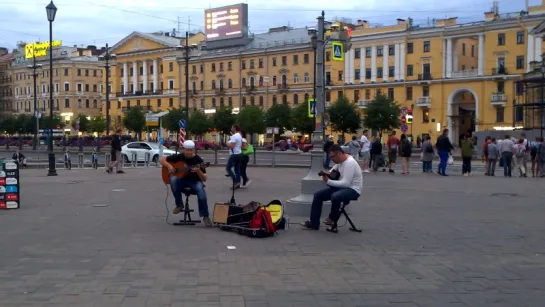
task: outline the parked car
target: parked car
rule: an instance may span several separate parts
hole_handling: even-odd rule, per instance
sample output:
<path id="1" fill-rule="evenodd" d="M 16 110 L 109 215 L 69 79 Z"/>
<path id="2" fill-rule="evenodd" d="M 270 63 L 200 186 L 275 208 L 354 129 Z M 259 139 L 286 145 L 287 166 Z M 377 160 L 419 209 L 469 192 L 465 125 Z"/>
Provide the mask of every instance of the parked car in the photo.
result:
<path id="1" fill-rule="evenodd" d="M 146 159 L 146 153 L 150 153 L 150 158 L 152 162 L 158 162 L 160 145 L 156 143 L 148 142 L 132 142 L 122 146 L 122 155 L 125 162 L 132 162 L 133 153 L 137 154 L 136 155 L 137 162 L 144 162 Z M 163 146 L 163 156 L 169 156 L 175 154 L 175 151 L 169 149 Z"/>

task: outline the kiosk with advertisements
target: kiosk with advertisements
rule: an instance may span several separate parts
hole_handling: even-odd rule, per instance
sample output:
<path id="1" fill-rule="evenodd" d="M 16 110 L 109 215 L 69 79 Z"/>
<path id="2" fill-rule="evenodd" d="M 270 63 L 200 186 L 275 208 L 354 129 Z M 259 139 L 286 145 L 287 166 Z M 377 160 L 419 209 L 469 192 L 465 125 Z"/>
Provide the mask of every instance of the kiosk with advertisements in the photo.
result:
<path id="1" fill-rule="evenodd" d="M 0 161 L 0 209 L 20 209 L 20 199 L 19 168 L 17 163 L 10 161 Z"/>

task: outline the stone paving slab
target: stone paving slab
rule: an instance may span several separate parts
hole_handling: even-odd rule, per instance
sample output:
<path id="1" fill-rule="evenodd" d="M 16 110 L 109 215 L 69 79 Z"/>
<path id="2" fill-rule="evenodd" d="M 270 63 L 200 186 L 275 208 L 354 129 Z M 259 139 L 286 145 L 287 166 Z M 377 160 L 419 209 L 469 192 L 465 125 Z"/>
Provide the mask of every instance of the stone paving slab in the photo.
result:
<path id="1" fill-rule="evenodd" d="M 545 295 L 545 256 L 542 190 L 544 180 L 536 179 L 471 177 L 412 174 L 408 176 L 382 174 L 365 176 L 363 194 L 358 203 L 351 203 L 353 220 L 364 230 L 361 234 L 349 232 L 345 225 L 338 234 L 302 230 L 295 225 L 273 238 L 252 239 L 214 228 L 169 226 L 165 222 L 165 187 L 158 178 L 159 169 L 129 169 L 125 175 L 108 175 L 102 171 L 86 170 L 59 171 L 59 177 L 47 177 L 41 170 L 22 170 L 22 209 L 0 212 L 0 306 L 132 306 L 246 306 L 513 306 L 542 306 Z M 307 172 L 299 169 L 260 169 L 249 169 L 254 182 L 249 189 L 237 191 L 236 198 L 241 204 L 255 199 L 264 203 L 276 198 L 287 199 L 299 194 L 300 180 Z M 210 168 L 207 188 L 210 204 L 230 199 L 229 182 L 220 168 Z M 303 221 L 303 217 L 292 217 L 293 222 Z M 236 250 L 227 250 L 228 245 L 236 246 Z"/>

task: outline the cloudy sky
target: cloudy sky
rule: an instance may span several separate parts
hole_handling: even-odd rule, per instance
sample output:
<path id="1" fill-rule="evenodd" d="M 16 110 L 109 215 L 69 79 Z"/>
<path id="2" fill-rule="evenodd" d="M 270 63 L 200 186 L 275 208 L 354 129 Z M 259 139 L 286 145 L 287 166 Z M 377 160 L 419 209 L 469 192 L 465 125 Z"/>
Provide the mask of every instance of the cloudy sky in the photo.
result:
<path id="1" fill-rule="evenodd" d="M 135 30 L 144 32 L 167 31 L 178 28 L 184 33 L 188 28 L 193 31 L 204 29 L 204 9 L 239 3 L 241 0 L 191 1 L 145 0 L 55 0 L 58 10 L 54 26 L 54 39 L 61 39 L 64 45 L 92 45 L 102 46 L 106 43 L 112 45 Z M 315 26 L 316 18 L 322 9 L 325 10 L 327 20 L 338 18 L 364 19 L 374 24 L 388 25 L 395 23 L 395 19 L 412 17 L 415 24 L 426 24 L 434 18 L 458 17 L 459 23 L 475 21 L 483 18 L 483 12 L 489 11 L 492 5 L 492 0 L 463 0 L 451 1 L 429 0 L 341 0 L 334 1 L 318 0 L 309 1 L 269 0 L 248 0 L 250 31 L 254 33 L 266 32 L 270 27 L 289 25 L 294 27 Z M 35 41 L 48 39 L 48 24 L 45 11 L 48 0 L 0 0 L 0 46 L 14 48 L 18 41 Z M 499 0 L 500 13 L 516 12 L 524 9 L 525 0 Z M 530 0 L 530 5 L 540 4 L 541 0 Z"/>

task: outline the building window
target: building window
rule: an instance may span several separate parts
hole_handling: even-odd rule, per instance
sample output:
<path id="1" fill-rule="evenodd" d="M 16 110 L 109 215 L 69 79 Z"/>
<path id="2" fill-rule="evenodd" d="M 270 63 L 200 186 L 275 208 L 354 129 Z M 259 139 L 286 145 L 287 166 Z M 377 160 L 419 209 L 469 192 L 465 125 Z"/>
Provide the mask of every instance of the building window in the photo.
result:
<path id="1" fill-rule="evenodd" d="M 379 57 L 383 56 L 383 46 L 379 46 L 375 49 L 377 49 L 377 56 Z"/>
<path id="2" fill-rule="evenodd" d="M 252 58 L 249 63 L 250 63 L 250 69 L 254 69 L 255 67 L 255 62 Z"/>
<path id="3" fill-rule="evenodd" d="M 273 76 L 272 81 L 273 86 L 276 86 L 277 82 L 277 80 L 276 76 Z"/>
<path id="4" fill-rule="evenodd" d="M 330 102 L 331 100 L 331 93 L 330 91 L 326 91 L 326 95 L 325 95 L 326 97 L 325 98 L 326 102 Z"/>
<path id="5" fill-rule="evenodd" d="M 327 51 L 326 54 L 326 61 L 331 61 L 331 52 Z"/>
<path id="6" fill-rule="evenodd" d="M 429 86 L 423 86 L 422 89 L 422 96 L 425 97 L 429 97 Z"/>
<path id="7" fill-rule="evenodd" d="M 388 95 L 387 93 L 389 99 L 394 100 L 394 88 L 388 88 L 387 91 Z"/>
<path id="8" fill-rule="evenodd" d="M 287 66 L 287 56 L 282 56 L 281 58 L 281 62 L 282 66 Z"/>
<path id="9" fill-rule="evenodd" d="M 355 59 L 360 59 L 361 57 L 361 48 L 356 48 L 355 51 Z"/>
<path id="10" fill-rule="evenodd" d="M 298 94 L 294 94 L 293 97 L 293 102 L 295 105 L 298 104 Z"/>
<path id="11" fill-rule="evenodd" d="M 293 55 L 293 65 L 298 65 L 298 55 Z"/>
<path id="12" fill-rule="evenodd" d="M 169 69 L 169 72 L 172 72 L 173 70 L 173 63 L 171 62 L 170 61 L 168 65 Z"/>
<path id="13" fill-rule="evenodd" d="M 272 60 L 272 66 L 275 67 L 277 66 L 277 61 L 276 57 L 273 57 Z"/>
<path id="14" fill-rule="evenodd" d="M 498 33 L 498 43 L 497 41 L 498 46 L 502 46 L 505 45 L 506 41 L 505 33 Z"/>
<path id="15" fill-rule="evenodd" d="M 359 95 L 360 91 L 356 89 L 354 92 L 354 101 L 357 102 L 359 101 Z"/>
<path id="16" fill-rule="evenodd" d="M 81 69 L 77 69 L 77 76 L 81 76 Z"/>
<path id="17" fill-rule="evenodd" d="M 255 104 L 255 98 L 256 97 L 252 96 L 250 98 L 250 105 L 254 106 Z"/>
<path id="18" fill-rule="evenodd" d="M 157 99 L 157 107 L 160 108 L 161 106 L 161 99 Z"/>
<path id="19" fill-rule="evenodd" d="M 423 123 L 429 123 L 429 110 L 427 109 L 423 109 L 422 112 L 422 119 Z"/>
<path id="20" fill-rule="evenodd" d="M 216 89 L 216 82 L 217 81 L 213 80 L 211 82 L 211 87 L 212 89 Z"/>
<path id="21" fill-rule="evenodd" d="M 369 68 L 367 68 L 365 72 L 365 79 L 370 79 L 372 74 L 372 70 Z"/>
<path id="22" fill-rule="evenodd" d="M 515 122 L 519 122 L 523 121 L 524 115 L 524 111 L 523 107 L 519 106 L 518 105 L 515 109 Z"/>
<path id="23" fill-rule="evenodd" d="M 243 107 L 246 106 L 246 97 L 242 97 L 242 101 L 241 104 Z"/>
<path id="24" fill-rule="evenodd" d="M 272 100 L 272 104 L 275 105 L 277 104 L 277 99 L 276 95 L 273 95 Z"/>
<path id="25" fill-rule="evenodd" d="M 377 67 L 377 78 L 383 78 L 383 68 L 381 67 Z"/>
<path id="26" fill-rule="evenodd" d="M 64 107 L 66 108 L 70 108 L 70 101 L 67 97 L 65 100 Z"/>
<path id="27" fill-rule="evenodd" d="M 247 61 L 243 60 L 241 62 L 241 69 L 246 69 L 246 62 Z"/>
<path id="28" fill-rule="evenodd" d="M 86 99 L 85 106 L 85 108 L 90 108 L 90 100 L 88 99 Z"/>
<path id="29" fill-rule="evenodd" d="M 395 74 L 395 66 L 389 66 L 389 76 L 392 76 L 392 78 Z"/>
<path id="30" fill-rule="evenodd" d="M 305 83 L 309 83 L 309 74 L 310 73 L 306 72 L 304 74 L 304 81 Z"/>
<path id="31" fill-rule="evenodd" d="M 338 71 L 338 81 L 342 81 L 343 80 L 344 72 L 342 71 Z"/>
<path id="32" fill-rule="evenodd" d="M 67 81 L 64 85 L 64 91 L 70 91 L 70 85 Z"/>
<path id="33" fill-rule="evenodd" d="M 414 72 L 413 65 L 407 65 L 407 76 L 413 76 Z"/>
<path id="34" fill-rule="evenodd" d="M 212 63 L 211 66 L 211 72 L 215 72 L 216 70 L 216 68 L 215 63 Z"/>
<path id="35" fill-rule="evenodd" d="M 246 87 L 246 78 L 242 78 L 241 81 L 241 85 L 242 87 Z"/>
<path id="36" fill-rule="evenodd" d="M 216 100 L 213 96 L 212 101 L 212 107 L 215 108 L 216 106 Z"/>
<path id="37" fill-rule="evenodd" d="M 263 96 L 259 96 L 259 106 L 263 106 L 264 102 Z"/>
<path id="38" fill-rule="evenodd" d="M 77 108 L 82 108 L 82 101 L 83 100 L 79 99 L 77 101 Z"/>
<path id="39" fill-rule="evenodd" d="M 413 48 L 413 43 L 411 42 L 412 43 L 407 43 L 407 54 L 412 54 L 413 52 L 414 46 Z"/>
<path id="40" fill-rule="evenodd" d="M 475 46 L 473 45 L 471 45 L 471 57 L 475 57 Z"/>
<path id="41" fill-rule="evenodd" d="M 368 47 L 366 48 L 365 49 L 365 57 L 367 58 L 371 58 L 372 54 L 372 48 Z"/>
<path id="42" fill-rule="evenodd" d="M 500 123 L 504 122 L 504 115 L 505 117 L 504 111 L 504 107 L 497 107 L 496 112 L 496 122 Z"/>
<path id="43" fill-rule="evenodd" d="M 69 70 L 70 69 L 66 68 L 64 70 L 64 76 L 69 76 Z"/>
<path id="44" fill-rule="evenodd" d="M 173 107 L 174 103 L 174 99 L 173 98 L 169 98 L 169 107 Z"/>
<path id="45" fill-rule="evenodd" d="M 224 71 L 224 63 L 222 62 L 220 63 L 219 64 L 219 71 Z"/>
<path id="46" fill-rule="evenodd" d="M 298 74 L 296 73 L 294 73 L 293 78 L 293 83 L 296 84 L 298 83 Z"/>
<path id="47" fill-rule="evenodd" d="M 233 84 L 232 79 L 228 79 L 228 87 L 230 90 L 233 86 Z"/>
<path id="48" fill-rule="evenodd" d="M 360 69 L 355 69 L 355 74 L 354 72 L 355 78 L 355 80 L 360 80 Z"/>
<path id="49" fill-rule="evenodd" d="M 517 40 L 517 44 L 524 44 L 525 40 L 525 33 L 524 31 L 520 31 L 516 33 Z"/>
<path id="50" fill-rule="evenodd" d="M 430 52 L 431 46 L 430 41 L 424 41 L 423 44 L 423 52 Z"/>
<path id="51" fill-rule="evenodd" d="M 232 107 L 233 103 L 232 102 L 232 98 L 230 95 L 228 98 L 228 106 L 231 107 Z"/>
<path id="52" fill-rule="evenodd" d="M 388 55 L 390 56 L 394 56 L 395 54 L 395 45 L 389 45 L 388 48 Z"/>
<path id="53" fill-rule="evenodd" d="M 521 56 L 517 56 L 516 59 L 516 69 L 524 69 L 524 57 L 522 54 Z"/>
<path id="54" fill-rule="evenodd" d="M 205 109 L 205 100 L 206 99 L 202 98 L 200 100 L 200 107 L 203 109 Z"/>
<path id="55" fill-rule="evenodd" d="M 174 89 L 174 80 L 168 80 L 168 89 Z"/>
<path id="56" fill-rule="evenodd" d="M 406 87 L 406 100 L 412 100 L 413 98 L 413 88 L 411 87 Z"/>
<path id="57" fill-rule="evenodd" d="M 282 103 L 284 104 L 288 104 L 287 95 L 282 95 Z"/>
<path id="58" fill-rule="evenodd" d="M 262 58 L 259 58 L 258 62 L 258 66 L 259 68 L 263 68 L 264 67 L 264 63 Z"/>
<path id="59" fill-rule="evenodd" d="M 224 106 L 224 98 L 222 97 L 220 97 L 220 107 L 223 106 Z"/>

